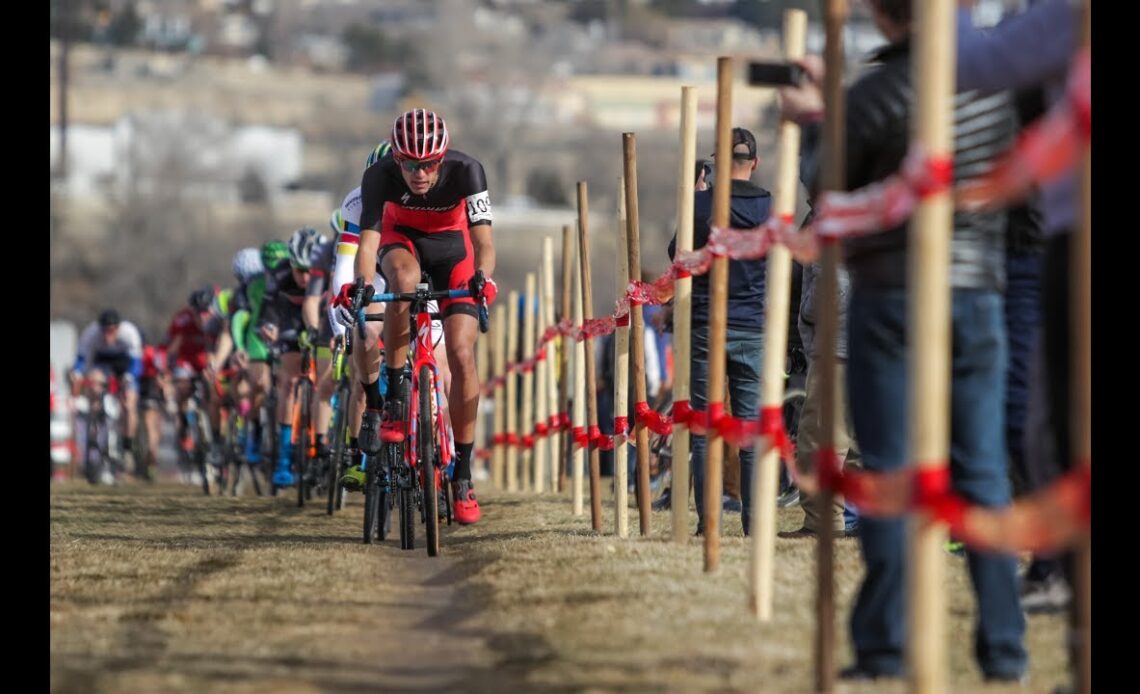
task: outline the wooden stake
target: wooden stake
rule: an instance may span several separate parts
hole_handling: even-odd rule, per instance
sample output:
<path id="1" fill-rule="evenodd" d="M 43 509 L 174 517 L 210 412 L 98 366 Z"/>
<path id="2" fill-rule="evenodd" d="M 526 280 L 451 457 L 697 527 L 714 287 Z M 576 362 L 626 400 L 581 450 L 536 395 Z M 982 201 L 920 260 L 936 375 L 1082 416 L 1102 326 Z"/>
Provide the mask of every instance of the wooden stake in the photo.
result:
<path id="1" fill-rule="evenodd" d="M 629 332 L 628 319 L 625 325 L 619 324 L 615 331 L 614 383 L 613 384 L 615 418 L 628 416 L 629 408 L 628 399 L 629 359 Z M 628 448 L 623 440 L 614 447 L 615 523 L 615 533 L 620 538 L 628 538 Z M 628 255 L 627 220 L 624 178 L 619 178 L 618 211 L 618 255 L 616 279 L 616 296 L 624 296 L 628 282 Z"/>
<path id="2" fill-rule="evenodd" d="M 543 239 L 543 265 L 544 279 L 542 291 L 542 298 L 549 326 L 558 322 L 554 312 L 554 282 L 553 241 L 549 236 Z M 561 337 L 548 344 L 545 374 L 547 379 L 548 417 L 559 412 L 559 386 L 557 382 L 556 366 L 565 350 L 560 350 Z M 565 458 L 561 457 L 561 442 L 563 437 L 556 427 L 551 427 L 549 435 L 550 457 L 550 487 L 552 492 L 558 490 L 560 472 L 565 468 Z"/>
<path id="3" fill-rule="evenodd" d="M 573 279 L 576 275 L 573 271 L 573 262 L 575 257 L 572 226 L 564 224 L 562 240 L 562 264 L 561 309 L 557 319 L 561 320 L 571 316 L 571 302 Z M 560 336 L 557 343 L 559 347 L 559 402 L 558 413 L 569 413 L 569 404 L 571 391 L 570 370 L 571 352 L 575 349 L 574 341 L 564 336 Z M 567 479 L 567 462 L 570 458 L 573 445 L 573 439 L 568 430 L 560 434 L 558 488 L 559 493 L 565 490 Z"/>
<path id="4" fill-rule="evenodd" d="M 908 423 L 909 455 L 913 465 L 922 470 L 946 467 L 949 452 L 950 332 L 949 246 L 952 230 L 952 202 L 949 190 L 922 199 L 910 224 L 908 242 L 908 396 L 910 419 Z M 917 513 L 910 524 L 910 552 L 907 563 L 911 688 L 922 694 L 943 692 L 946 681 L 944 555 L 945 527 L 929 518 L 925 513 Z M 955 75 L 955 2 L 951 0 L 927 0 L 915 3 L 915 44 L 912 70 L 916 92 L 916 143 L 932 157 L 953 157 L 952 113 Z M 823 420 L 824 432 L 830 431 L 828 420 Z M 828 508 L 829 499 L 824 499 L 822 508 Z"/>
<path id="5" fill-rule="evenodd" d="M 677 186 L 677 254 L 692 250 L 694 215 L 694 182 L 696 159 L 696 95 L 694 86 L 683 86 L 681 92 L 681 157 Z M 673 400 L 675 409 L 679 402 L 688 402 L 690 398 L 690 366 L 692 279 L 687 273 L 675 280 L 674 311 L 674 367 Z M 687 424 L 674 423 L 672 449 L 671 516 L 673 542 L 687 544 L 689 535 L 689 467 L 690 433 Z"/>
<path id="6" fill-rule="evenodd" d="M 496 338 L 493 333 L 476 340 L 476 355 L 477 377 L 481 388 L 487 381 L 491 366 L 489 362 L 491 350 L 490 344 Z M 481 397 L 479 410 L 476 419 L 475 447 L 491 450 L 490 443 L 487 439 L 487 415 L 482 411 L 486 409 L 486 399 Z M 473 469 L 478 468 L 488 471 L 488 461 L 474 456 L 471 463 Z"/>
<path id="7" fill-rule="evenodd" d="M 533 480 L 535 493 L 545 493 L 545 482 L 547 470 L 547 453 L 550 438 L 541 436 L 537 432 L 539 423 L 545 424 L 548 416 L 547 379 L 549 368 L 549 357 L 540 360 L 536 363 L 535 378 L 536 385 L 534 426 L 535 432 Z M 542 248 L 542 263 L 539 274 L 539 291 L 535 297 L 538 310 L 538 317 L 536 334 L 541 334 L 549 324 L 548 310 L 540 289 L 544 286 L 549 271 L 546 265 L 547 255 L 550 250 L 549 238 L 544 238 Z"/>
<path id="8" fill-rule="evenodd" d="M 494 487 L 501 490 L 505 488 L 505 482 L 506 448 L 501 442 L 506 430 L 506 407 L 505 386 L 501 384 L 494 389 L 494 423 L 496 440 L 501 441 L 493 445 L 492 472 L 492 479 Z M 506 360 L 507 330 L 506 308 L 501 304 L 495 307 L 494 334 L 494 373 L 496 378 L 504 373 Z"/>
<path id="9" fill-rule="evenodd" d="M 521 444 L 522 437 L 533 433 L 534 393 L 534 370 L 522 373 L 522 408 L 519 427 L 520 448 L 521 452 L 520 486 L 522 491 L 532 490 L 531 477 L 534 454 L 533 449 L 527 448 Z M 536 274 L 530 271 L 526 276 L 526 293 L 524 303 L 523 328 L 523 346 L 520 351 L 522 359 L 528 359 L 533 356 L 535 343 L 535 316 L 534 312 L 536 293 Z"/>
<path id="10" fill-rule="evenodd" d="M 772 618 L 776 527 L 776 499 L 778 492 L 780 452 L 770 441 L 758 439 L 754 450 L 759 454 L 753 474 L 751 494 L 751 610 L 763 622 Z M 783 404 L 791 281 L 791 256 L 786 246 L 776 245 L 769 251 L 767 263 L 763 365 L 761 392 L 761 408 L 781 413 Z M 774 215 L 787 221 L 793 218 L 799 181 L 799 156 L 800 128 L 792 121 L 783 121 L 779 127 Z M 801 10 L 786 10 L 784 16 L 785 60 L 795 61 L 803 58 L 806 32 L 806 13 Z"/>
<path id="11" fill-rule="evenodd" d="M 623 133 L 623 146 L 625 177 L 625 198 L 627 213 L 626 233 L 627 237 L 628 271 L 632 280 L 640 280 L 639 219 L 638 209 L 636 143 L 635 133 Z M 648 536 L 650 532 L 650 492 L 648 431 L 642 423 L 635 426 L 637 459 L 637 496 L 641 536 Z M 644 324 L 642 307 L 638 305 L 630 308 L 633 358 L 633 376 L 636 396 L 639 403 L 647 401 L 644 347 Z"/>
<path id="12" fill-rule="evenodd" d="M 592 316 L 592 288 L 590 266 L 589 243 L 588 196 L 586 181 L 578 181 L 579 240 L 580 266 L 582 281 L 583 319 L 588 321 Z M 593 339 L 588 337 L 584 342 L 585 353 L 586 401 L 589 431 L 597 427 L 596 370 Z M 595 531 L 601 531 L 601 508 L 600 453 L 595 445 L 589 445 L 590 469 L 591 516 L 592 526 Z"/>
<path id="13" fill-rule="evenodd" d="M 507 360 L 510 364 L 518 360 L 518 333 L 519 291 L 513 290 L 509 292 L 507 309 L 508 313 Z M 506 432 L 508 437 L 516 438 L 519 432 L 517 399 L 518 375 L 512 372 L 507 375 L 506 383 L 507 415 Z M 518 492 L 518 444 L 507 443 L 506 471 L 507 479 L 507 491 Z"/>
<path id="14" fill-rule="evenodd" d="M 711 573 L 719 567 L 719 542 L 722 489 L 723 442 L 713 426 L 715 416 L 723 412 L 726 362 L 725 346 L 726 340 L 728 259 L 722 256 L 713 260 L 710 281 L 710 312 L 708 330 L 708 409 L 710 428 L 708 432 L 704 497 L 704 570 Z M 719 57 L 717 63 L 717 108 L 716 175 L 713 196 L 712 227 L 728 228 L 730 218 L 732 129 L 731 108 L 733 69 L 731 57 Z"/>
<path id="15" fill-rule="evenodd" d="M 575 431 L 585 431 L 587 423 L 586 414 L 585 345 L 569 337 L 566 343 L 574 348 L 573 388 L 574 387 L 572 424 Z M 573 432 L 568 432 L 568 445 L 572 448 L 573 502 L 573 512 L 575 516 L 583 515 L 584 511 L 583 489 L 584 485 L 584 464 L 586 451 L 574 443 Z M 583 318 L 582 281 L 580 272 L 575 272 L 573 280 L 574 284 L 573 295 L 574 307 L 573 324 L 577 326 L 582 324 Z"/>

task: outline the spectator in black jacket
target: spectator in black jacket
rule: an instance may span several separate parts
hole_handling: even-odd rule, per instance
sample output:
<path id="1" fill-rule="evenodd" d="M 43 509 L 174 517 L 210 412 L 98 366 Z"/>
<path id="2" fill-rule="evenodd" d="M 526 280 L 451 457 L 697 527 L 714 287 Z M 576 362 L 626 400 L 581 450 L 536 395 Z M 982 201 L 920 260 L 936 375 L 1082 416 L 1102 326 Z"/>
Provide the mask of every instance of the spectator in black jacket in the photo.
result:
<path id="1" fill-rule="evenodd" d="M 758 417 L 762 360 L 766 259 L 755 260 L 729 260 L 726 349 L 727 388 L 730 395 L 732 414 L 738 417 Z M 753 229 L 767 221 L 771 206 L 771 193 L 749 181 L 758 164 L 756 141 L 752 133 L 741 127 L 732 130 L 731 193 L 731 214 L 729 226 L 741 230 Z M 707 404 L 709 289 L 708 274 L 694 277 L 692 289 L 691 378 L 691 407 L 696 410 L 705 409 Z M 715 191 L 710 187 L 695 193 L 693 248 L 698 249 L 708 244 Z M 706 444 L 705 437 L 694 435 L 691 440 L 695 498 L 699 518 L 697 534 L 703 534 L 703 503 Z M 743 529 L 746 535 L 750 531 L 751 488 L 754 454 L 750 448 L 740 453 L 740 478 Z M 676 236 L 669 245 L 670 259 L 675 256 Z"/>
<path id="2" fill-rule="evenodd" d="M 1005 213 L 955 213 L 950 253 L 951 317 L 950 470 L 953 488 L 971 503 L 999 508 L 1011 503 L 1004 441 L 1006 337 L 1002 295 L 1005 281 Z M 866 469 L 888 471 L 908 465 L 908 367 L 907 224 L 844 242 L 851 287 L 848 311 L 847 392 L 856 436 Z M 875 22 L 889 43 L 874 56 L 873 64 L 846 92 L 846 187 L 854 190 L 898 172 L 911 141 L 912 118 L 911 0 L 868 0 Z M 845 678 L 865 679 L 903 675 L 905 645 L 905 518 L 861 518 L 859 528 L 862 553 L 867 570 L 850 619 L 856 662 L 842 673 Z M 1015 557 L 967 549 L 967 558 L 978 603 L 975 654 L 987 680 L 1016 681 L 1023 677 L 1027 660 L 1024 644 L 1025 619 L 1019 605 Z M 995 158 L 1012 144 L 1015 122 L 1008 95 L 1001 93 L 981 98 L 966 93 L 955 98 L 955 182 L 985 174 Z M 804 61 L 812 79 L 805 87 L 781 89 L 783 117 L 807 124 L 806 146 L 813 147 L 822 109 L 822 62 L 817 59 Z M 804 182 L 813 193 L 818 190 L 818 176 Z"/>

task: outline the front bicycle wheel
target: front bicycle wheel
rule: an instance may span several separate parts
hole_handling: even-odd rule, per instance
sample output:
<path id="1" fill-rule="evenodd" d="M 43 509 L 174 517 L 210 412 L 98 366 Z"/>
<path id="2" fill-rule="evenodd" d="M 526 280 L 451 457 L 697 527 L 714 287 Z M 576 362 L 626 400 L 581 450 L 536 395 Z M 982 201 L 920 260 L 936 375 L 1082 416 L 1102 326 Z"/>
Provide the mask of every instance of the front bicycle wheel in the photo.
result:
<path id="1" fill-rule="evenodd" d="M 191 429 L 192 445 L 192 464 L 201 476 L 203 492 L 206 496 L 210 496 L 210 475 L 209 464 L 207 460 L 207 445 L 203 430 L 203 426 L 208 426 L 208 422 L 196 410 L 192 417 Z"/>
<path id="2" fill-rule="evenodd" d="M 296 424 L 294 431 L 297 440 L 294 446 L 294 467 L 296 471 L 296 480 L 298 507 L 304 507 L 305 500 L 311 494 L 311 490 L 306 481 L 311 463 L 310 446 L 311 413 L 310 409 L 312 392 L 312 384 L 307 380 L 300 380 L 297 384 L 297 390 L 295 406 L 299 408 L 299 415 L 296 419 Z"/>
<path id="3" fill-rule="evenodd" d="M 414 518 L 415 506 L 414 489 L 400 488 L 398 492 L 398 507 L 400 538 L 401 549 L 408 550 L 414 549 Z"/>
<path id="4" fill-rule="evenodd" d="M 343 507 L 344 492 L 339 483 L 346 451 L 347 414 L 350 389 L 347 383 L 342 383 L 338 388 L 334 396 L 337 406 L 333 413 L 329 428 L 329 435 L 331 439 L 329 443 L 330 455 L 327 466 L 327 513 L 331 516 L 337 510 Z"/>
<path id="5" fill-rule="evenodd" d="M 423 365 L 420 370 L 418 381 L 418 417 L 416 449 L 423 491 L 424 505 L 424 518 L 426 525 L 427 551 L 429 556 L 437 556 L 439 552 L 439 541 L 438 490 L 434 455 L 435 437 L 435 429 L 432 414 L 432 400 L 434 393 L 432 386 L 432 374 L 429 366 Z"/>
<path id="6" fill-rule="evenodd" d="M 365 508 L 364 513 L 363 540 L 365 544 L 372 544 L 377 536 L 377 528 L 381 505 L 381 490 L 378 478 L 378 460 L 366 460 Z"/>
<path id="7" fill-rule="evenodd" d="M 269 495 L 276 497 L 278 489 L 272 482 L 272 472 L 278 458 L 278 449 L 279 445 L 276 412 L 276 398 L 275 391 L 269 391 L 263 401 L 260 416 L 261 426 L 260 459 L 260 466 L 267 480 Z"/>
<path id="8" fill-rule="evenodd" d="M 89 412 L 85 418 L 84 467 L 84 474 L 89 484 L 95 485 L 100 481 L 104 465 L 103 455 L 98 441 L 99 433 L 99 428 L 96 416 Z"/>

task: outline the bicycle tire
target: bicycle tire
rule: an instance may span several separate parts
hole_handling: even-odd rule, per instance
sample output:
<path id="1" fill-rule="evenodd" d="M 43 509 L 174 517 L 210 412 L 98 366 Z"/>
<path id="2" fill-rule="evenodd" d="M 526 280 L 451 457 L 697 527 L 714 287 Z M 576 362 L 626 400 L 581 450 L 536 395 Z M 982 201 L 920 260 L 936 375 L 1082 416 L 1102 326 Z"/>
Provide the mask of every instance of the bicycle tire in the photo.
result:
<path id="1" fill-rule="evenodd" d="M 398 508 L 400 527 L 400 537 L 401 549 L 406 550 L 414 549 L 414 521 L 415 503 L 413 490 L 401 488 L 398 493 Z"/>
<path id="2" fill-rule="evenodd" d="M 379 497 L 379 505 L 380 519 L 378 525 L 378 531 L 379 539 L 383 541 L 387 539 L 391 532 L 391 511 L 393 507 L 393 497 L 388 484 L 382 487 Z"/>
<path id="3" fill-rule="evenodd" d="M 347 413 L 350 390 L 347 383 L 343 383 L 338 386 L 335 396 L 337 403 L 337 407 L 333 412 L 328 432 L 331 438 L 329 448 L 330 452 L 327 464 L 327 514 L 331 516 L 343 506 L 343 498 L 344 492 L 339 483 L 346 447 Z"/>
<path id="4" fill-rule="evenodd" d="M 196 469 L 200 475 L 203 492 L 206 496 L 210 496 L 208 463 L 206 457 L 205 443 L 202 433 L 202 421 L 201 412 L 195 411 L 186 413 L 189 418 L 188 427 L 192 443 L 190 453 L 191 469 Z"/>
<path id="5" fill-rule="evenodd" d="M 294 431 L 297 439 L 293 451 L 293 464 L 296 476 L 297 502 L 298 508 L 303 508 L 307 498 L 311 496 L 311 492 L 305 480 L 311 460 L 310 455 L 310 440 L 309 429 L 311 425 L 311 413 L 310 409 L 312 389 L 312 383 L 305 379 L 300 379 L 297 384 L 297 391 L 295 395 L 295 407 L 299 407 L 299 413 Z"/>
<path id="6" fill-rule="evenodd" d="M 277 460 L 279 443 L 276 416 L 276 399 L 275 390 L 271 390 L 264 398 L 260 418 L 262 426 L 261 435 L 261 465 L 268 482 L 268 495 L 276 497 L 278 489 L 272 481 L 272 469 Z"/>
<path id="7" fill-rule="evenodd" d="M 366 465 L 365 505 L 363 529 L 363 544 L 373 544 L 377 534 L 376 529 L 380 506 L 380 492 L 375 465 Z"/>
<path id="8" fill-rule="evenodd" d="M 424 519 L 426 527 L 426 535 L 427 555 L 433 557 L 438 556 L 440 547 L 439 537 L 438 494 L 439 490 L 436 485 L 436 467 L 434 458 L 435 446 L 432 412 L 432 398 L 434 394 L 432 387 L 432 374 L 429 366 L 423 365 L 420 369 L 418 380 L 418 398 L 417 455 L 424 500 Z"/>
<path id="9" fill-rule="evenodd" d="M 97 484 L 100 480 L 104 463 L 102 452 L 98 441 L 99 429 L 96 415 L 93 409 L 86 414 L 86 437 L 84 449 L 84 474 L 89 484 Z"/>

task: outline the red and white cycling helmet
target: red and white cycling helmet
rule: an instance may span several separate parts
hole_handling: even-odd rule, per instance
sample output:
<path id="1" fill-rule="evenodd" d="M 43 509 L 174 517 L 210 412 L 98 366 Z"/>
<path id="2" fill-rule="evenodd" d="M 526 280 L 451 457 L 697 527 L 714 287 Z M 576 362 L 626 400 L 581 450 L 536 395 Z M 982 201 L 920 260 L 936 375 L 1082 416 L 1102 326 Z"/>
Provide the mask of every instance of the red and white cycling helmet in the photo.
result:
<path id="1" fill-rule="evenodd" d="M 446 154 L 449 144 L 449 135 L 443 118 L 434 112 L 423 109 L 414 109 L 403 114 L 395 120 L 390 138 L 394 156 L 403 159 L 419 161 L 441 158 Z"/>

